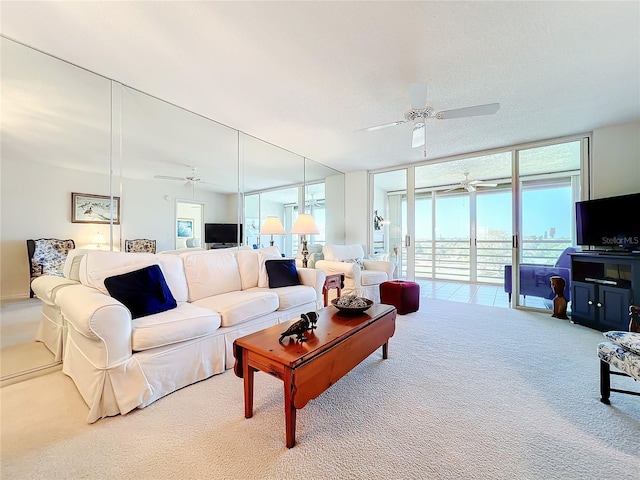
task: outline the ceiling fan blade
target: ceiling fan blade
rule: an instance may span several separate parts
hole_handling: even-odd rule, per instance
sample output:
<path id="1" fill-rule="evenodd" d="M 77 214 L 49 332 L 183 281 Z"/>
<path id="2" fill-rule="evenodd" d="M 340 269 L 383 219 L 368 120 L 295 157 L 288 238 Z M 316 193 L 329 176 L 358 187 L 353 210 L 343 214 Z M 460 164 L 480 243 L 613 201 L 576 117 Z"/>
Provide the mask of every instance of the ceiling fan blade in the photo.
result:
<path id="1" fill-rule="evenodd" d="M 168 176 L 160 175 L 154 175 L 154 178 L 159 179 L 174 180 L 183 181 L 186 179 L 183 177 Z"/>
<path id="2" fill-rule="evenodd" d="M 450 110 L 440 111 L 434 116 L 438 119 L 447 119 L 486 115 L 497 113 L 500 107 L 500 103 L 493 103 L 491 104 L 481 105 Z"/>
<path id="3" fill-rule="evenodd" d="M 425 109 L 427 102 L 427 95 L 428 85 L 425 83 L 411 83 L 409 86 L 409 92 L 412 109 Z"/>
<path id="4" fill-rule="evenodd" d="M 498 185 L 497 183 L 487 182 L 480 180 L 474 180 L 467 183 L 471 184 L 469 185 L 480 186 L 495 187 Z"/>
<path id="5" fill-rule="evenodd" d="M 417 128 L 413 128 L 412 143 L 412 148 L 416 148 L 425 145 L 425 134 L 424 130 L 425 126 Z"/>
<path id="6" fill-rule="evenodd" d="M 461 188 L 461 187 L 462 186 L 458 185 L 454 187 L 452 187 L 441 192 L 441 193 L 445 193 L 457 190 Z"/>
<path id="7" fill-rule="evenodd" d="M 465 187 L 467 191 L 471 193 L 471 192 L 475 192 L 476 190 L 476 188 L 475 187 L 471 185 L 468 185 Z"/>
<path id="8" fill-rule="evenodd" d="M 363 131 L 373 131 L 389 127 L 391 127 L 403 124 L 407 122 L 406 120 L 401 120 L 389 123 L 375 126 L 368 127 L 356 130 L 354 130 L 354 132 Z"/>

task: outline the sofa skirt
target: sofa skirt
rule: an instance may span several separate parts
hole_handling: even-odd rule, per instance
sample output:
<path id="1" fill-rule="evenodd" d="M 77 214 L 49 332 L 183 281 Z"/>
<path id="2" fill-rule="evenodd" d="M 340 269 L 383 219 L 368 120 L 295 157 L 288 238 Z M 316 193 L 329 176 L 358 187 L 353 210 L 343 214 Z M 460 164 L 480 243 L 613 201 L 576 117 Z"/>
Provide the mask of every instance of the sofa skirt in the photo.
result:
<path id="1" fill-rule="evenodd" d="M 105 369 L 94 366 L 84 354 L 70 336 L 67 343 L 63 365 L 63 373 L 72 378 L 85 402 L 89 405 L 88 423 L 92 423 L 104 417 L 127 413 L 136 408 L 143 408 L 164 396 L 186 386 L 225 371 L 225 342 L 224 335 L 217 331 L 209 335 L 176 344 L 136 353 L 122 362 Z"/>

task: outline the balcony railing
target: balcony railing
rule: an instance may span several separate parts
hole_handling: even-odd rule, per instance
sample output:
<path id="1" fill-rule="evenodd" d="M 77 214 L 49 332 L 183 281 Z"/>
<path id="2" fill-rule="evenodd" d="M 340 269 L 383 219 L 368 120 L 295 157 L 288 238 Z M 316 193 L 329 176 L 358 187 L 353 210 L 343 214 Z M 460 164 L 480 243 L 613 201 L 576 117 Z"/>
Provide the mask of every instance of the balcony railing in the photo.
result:
<path id="1" fill-rule="evenodd" d="M 415 254 L 415 278 L 426 279 L 457 280 L 457 281 L 502 284 L 504 276 L 504 266 L 511 264 L 512 249 L 510 240 L 478 240 L 475 249 L 475 262 L 472 263 L 472 251 L 469 240 L 417 240 Z M 545 265 L 553 265 L 563 250 L 571 245 L 571 239 L 526 240 L 522 241 L 522 263 L 529 263 Z M 406 275 L 406 269 L 403 264 L 402 273 Z"/>

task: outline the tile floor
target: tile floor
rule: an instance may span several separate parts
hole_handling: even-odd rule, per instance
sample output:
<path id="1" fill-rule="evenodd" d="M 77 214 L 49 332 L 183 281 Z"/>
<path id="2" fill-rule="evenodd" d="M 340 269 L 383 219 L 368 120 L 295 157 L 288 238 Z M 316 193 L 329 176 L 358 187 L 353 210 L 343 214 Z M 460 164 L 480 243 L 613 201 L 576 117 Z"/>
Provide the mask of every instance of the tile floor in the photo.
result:
<path id="1" fill-rule="evenodd" d="M 449 281 L 417 279 L 416 281 L 420 286 L 420 293 L 422 297 L 482 305 L 509 308 L 510 308 L 508 294 L 504 290 L 502 285 L 496 285 L 478 284 Z M 521 297 L 521 305 L 533 308 L 546 308 L 541 298 L 537 297 Z"/>

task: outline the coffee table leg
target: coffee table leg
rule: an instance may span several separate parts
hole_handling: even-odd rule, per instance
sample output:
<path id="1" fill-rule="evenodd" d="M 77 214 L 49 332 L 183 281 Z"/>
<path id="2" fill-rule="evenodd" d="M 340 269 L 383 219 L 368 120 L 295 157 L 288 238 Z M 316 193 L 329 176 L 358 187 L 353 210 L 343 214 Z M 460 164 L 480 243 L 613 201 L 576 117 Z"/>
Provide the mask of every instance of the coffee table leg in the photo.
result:
<path id="1" fill-rule="evenodd" d="M 296 412 L 293 399 L 293 395 L 295 387 L 292 380 L 292 376 L 290 371 L 285 372 L 284 381 L 284 388 L 285 420 L 286 444 L 287 448 L 292 448 L 295 444 Z"/>
<path id="2" fill-rule="evenodd" d="M 388 341 L 384 343 L 382 347 L 383 359 L 387 359 L 388 357 Z"/>
<path id="3" fill-rule="evenodd" d="M 248 356 L 248 352 L 245 350 L 243 350 L 243 368 L 244 390 L 245 418 L 251 418 L 253 415 L 253 398 L 254 376 L 254 368 L 249 367 Z"/>

